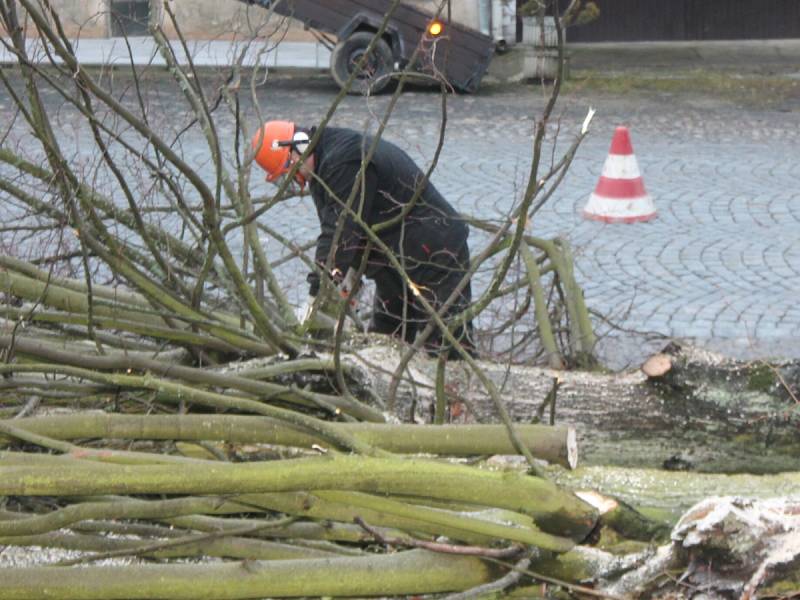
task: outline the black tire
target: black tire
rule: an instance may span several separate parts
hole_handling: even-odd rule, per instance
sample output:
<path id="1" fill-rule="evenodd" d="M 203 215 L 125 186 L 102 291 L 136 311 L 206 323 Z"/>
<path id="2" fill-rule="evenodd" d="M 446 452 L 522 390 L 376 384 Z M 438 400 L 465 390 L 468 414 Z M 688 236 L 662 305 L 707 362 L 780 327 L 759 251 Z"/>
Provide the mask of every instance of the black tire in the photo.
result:
<path id="1" fill-rule="evenodd" d="M 357 95 L 364 94 L 377 94 L 384 90 L 390 82 L 394 59 L 390 45 L 383 39 L 378 39 L 367 61 L 362 72 L 357 75 L 348 93 Z M 330 69 L 332 77 L 340 87 L 344 88 L 345 84 L 374 37 L 374 33 L 367 31 L 358 31 L 343 40 L 339 41 L 332 52 Z"/>

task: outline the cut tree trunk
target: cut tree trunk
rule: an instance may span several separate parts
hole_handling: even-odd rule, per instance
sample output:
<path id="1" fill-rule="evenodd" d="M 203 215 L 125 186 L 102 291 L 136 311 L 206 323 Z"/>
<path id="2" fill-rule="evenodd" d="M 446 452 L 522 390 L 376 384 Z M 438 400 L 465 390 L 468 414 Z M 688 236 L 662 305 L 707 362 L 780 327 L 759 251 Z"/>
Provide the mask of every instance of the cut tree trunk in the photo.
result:
<path id="1" fill-rule="evenodd" d="M 672 345 L 663 350 L 671 365 L 660 377 L 648 377 L 640 370 L 614 374 L 595 372 L 573 372 L 484 362 L 480 364 L 501 391 L 514 422 L 529 423 L 540 414 L 549 415 L 550 408 L 542 406 L 557 377 L 559 383 L 554 413 L 556 426 L 572 426 L 577 430 L 581 464 L 717 472 L 775 473 L 800 469 L 800 384 L 799 362 L 739 362 L 697 349 Z M 449 363 L 447 373 L 451 422 L 497 422 L 492 402 L 476 380 L 461 363 Z M 430 422 L 434 403 L 435 361 L 420 357 L 413 360 L 404 375 L 408 380 L 399 387 L 398 416 L 405 421 Z M 384 343 L 370 346 L 352 358 L 381 368 L 367 370 L 377 388 L 388 392 L 394 366 L 398 363 L 399 351 Z"/>
<path id="2" fill-rule="evenodd" d="M 554 474 L 555 481 L 565 487 L 575 490 L 596 490 L 613 497 L 618 498 L 672 520 L 696 503 L 713 496 L 739 496 L 749 498 L 768 499 L 784 497 L 800 497 L 800 473 L 796 472 L 763 475 L 741 474 L 718 474 L 683 472 L 671 472 L 662 470 L 619 468 L 596 466 L 569 471 L 562 470 Z"/>

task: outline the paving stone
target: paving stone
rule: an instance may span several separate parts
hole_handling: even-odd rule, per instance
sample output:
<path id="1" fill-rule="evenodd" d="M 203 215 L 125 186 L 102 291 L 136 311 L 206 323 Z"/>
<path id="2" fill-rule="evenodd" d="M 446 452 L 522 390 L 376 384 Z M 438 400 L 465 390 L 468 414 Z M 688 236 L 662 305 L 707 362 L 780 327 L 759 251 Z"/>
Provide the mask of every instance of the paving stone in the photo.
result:
<path id="1" fill-rule="evenodd" d="M 683 98 L 639 91 L 622 97 L 605 94 L 563 97 L 557 119 L 548 128 L 540 177 L 574 139 L 590 104 L 598 109 L 590 134 L 580 146 L 561 185 L 533 219 L 535 236 L 562 236 L 571 243 L 576 259 L 576 273 L 592 309 L 618 319 L 620 327 L 720 344 L 736 354 L 784 352 L 800 357 L 800 344 L 782 343 L 800 331 L 800 218 L 800 105 L 779 111 L 739 108 L 726 99 Z M 500 219 L 521 202 L 531 165 L 531 132 L 546 99 L 538 86 L 486 87 L 474 95 L 449 95 L 445 143 L 432 181 L 457 208 L 484 218 Z M 584 220 L 580 214 L 599 178 L 615 126 L 628 124 L 646 187 L 657 207 L 658 217 L 650 223 L 611 225 Z M 323 116 L 337 89 L 327 77 L 275 77 L 256 90 L 264 118 L 288 118 L 310 126 Z M 415 88 L 401 98 L 384 134 L 426 166 L 433 156 L 440 128 L 441 100 L 431 89 Z M 271 224 L 299 243 L 315 238 L 317 230 L 316 216 L 309 198 L 285 202 Z M 373 129 L 390 98 L 345 98 L 331 124 Z M 166 76 L 152 102 L 160 107 L 166 127 L 186 121 L 186 107 Z M 191 165 L 212 172 L 209 148 L 200 136 L 189 132 L 182 141 Z M 89 131 L 61 108 L 60 134 L 76 140 L 74 151 L 91 148 Z M 632 334 L 603 341 L 609 354 L 636 356 L 641 340 Z M 231 117 L 219 116 L 227 160 L 231 160 L 234 123 Z M 279 275 L 296 288 L 293 298 L 305 294 L 302 274 L 281 267 Z M 252 193 L 263 196 L 271 190 L 258 175 L 251 180 Z M 472 232 L 471 245 L 475 255 L 488 236 Z M 9 117 L 9 99 L 0 92 L 0 112 Z M 252 105 L 242 107 L 251 128 L 256 117 Z M 476 276 L 476 288 L 489 282 L 490 273 Z M 60 108 L 59 96 L 47 94 L 44 101 Z"/>

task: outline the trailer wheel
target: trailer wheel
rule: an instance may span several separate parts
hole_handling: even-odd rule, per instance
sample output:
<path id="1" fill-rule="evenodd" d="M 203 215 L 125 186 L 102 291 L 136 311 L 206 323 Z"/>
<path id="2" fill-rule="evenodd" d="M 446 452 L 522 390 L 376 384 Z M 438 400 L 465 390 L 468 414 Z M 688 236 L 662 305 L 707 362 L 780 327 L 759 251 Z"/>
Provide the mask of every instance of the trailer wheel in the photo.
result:
<path id="1" fill-rule="evenodd" d="M 389 44 L 383 39 L 378 39 L 362 70 L 356 77 L 349 91 L 352 94 L 378 94 L 390 83 L 393 61 L 393 55 Z M 333 78 L 339 86 L 343 89 L 348 79 L 365 53 L 374 35 L 371 31 L 358 31 L 343 40 L 339 41 L 332 52 L 330 70 Z"/>

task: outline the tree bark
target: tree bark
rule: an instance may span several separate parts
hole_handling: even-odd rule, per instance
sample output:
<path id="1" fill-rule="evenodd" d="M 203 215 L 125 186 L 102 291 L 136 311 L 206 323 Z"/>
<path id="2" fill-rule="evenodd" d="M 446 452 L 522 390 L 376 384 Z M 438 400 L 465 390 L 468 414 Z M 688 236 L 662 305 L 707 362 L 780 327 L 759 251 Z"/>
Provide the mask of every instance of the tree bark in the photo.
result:
<path id="1" fill-rule="evenodd" d="M 717 474 L 669 471 L 649 469 L 620 468 L 596 466 L 581 468 L 571 472 L 563 471 L 554 474 L 554 479 L 560 484 L 572 490 L 596 490 L 609 496 L 619 498 L 642 509 L 653 509 L 655 513 L 674 518 L 702 499 L 714 496 L 738 496 L 752 498 L 800 497 L 800 472 L 759 475 L 747 474 Z"/>
<path id="2" fill-rule="evenodd" d="M 554 376 L 561 379 L 556 406 L 556 425 L 576 427 L 582 464 L 711 472 L 738 472 L 771 473 L 800 470 L 800 408 L 787 390 L 800 391 L 800 366 L 797 362 L 763 363 L 743 363 L 691 348 L 671 347 L 673 368 L 662 378 L 649 379 L 640 370 L 617 373 L 558 371 L 541 368 L 481 362 L 481 366 L 501 390 L 514 422 L 531 422 L 551 388 Z M 408 372 L 415 385 L 406 382 L 400 388 L 397 413 L 402 418 L 423 421 L 429 419 L 436 362 L 420 357 L 414 359 Z M 467 407 L 456 422 L 490 422 L 499 420 L 487 395 L 462 369 L 448 367 L 449 387 L 454 390 L 451 402 Z M 391 349 L 378 345 L 358 353 L 365 363 L 379 364 L 389 372 L 398 359 Z M 374 372 L 378 389 L 389 389 L 389 378 Z"/>
<path id="3" fill-rule="evenodd" d="M 160 465 L 137 466 L 96 463 L 86 466 L 77 461 L 68 470 L 46 466 L 26 467 L 0 467 L 0 495 L 61 496 L 116 494 L 226 494 L 326 490 L 344 490 L 383 494 L 418 496 L 507 509 L 529 515 L 543 531 L 582 540 L 595 524 L 597 514 L 594 508 L 546 480 L 514 473 L 495 473 L 462 466 L 420 460 L 378 459 L 350 456 L 339 456 L 334 458 L 284 460 L 267 463 L 221 464 L 210 462 L 206 465 L 187 464 L 176 467 Z"/>
<path id="4" fill-rule="evenodd" d="M 96 535 L 80 535 L 56 532 L 29 536 L 0 537 L 0 545 L 9 546 L 25 546 L 55 548 L 95 553 L 114 552 L 114 553 L 127 552 L 131 555 L 160 559 L 210 557 L 233 558 L 255 560 L 279 560 L 333 557 L 339 553 L 286 543 L 272 542 L 241 537 L 227 537 L 220 539 L 199 540 L 157 550 L 149 550 L 145 548 L 159 542 L 152 539 L 144 540 L 120 539 Z"/>
<path id="5" fill-rule="evenodd" d="M 90 567 L 75 569 L 43 567 L 0 569 L 4 600 L 131 600 L 157 598 L 164 600 L 231 600 L 268 597 L 347 596 L 368 596 L 422 594 L 463 590 L 492 580 L 495 574 L 490 566 L 478 558 L 434 553 L 420 550 L 414 550 L 395 554 L 321 559 L 223 563 Z"/>
<path id="6" fill-rule="evenodd" d="M 13 426 L 55 439 L 70 440 L 85 438 L 194 441 L 221 440 L 231 443 L 261 443 L 310 448 L 314 445 L 327 445 L 326 440 L 273 419 L 231 415 L 113 415 L 100 412 L 82 412 L 78 414 L 33 417 L 9 421 Z M 504 427 L 497 425 L 445 425 L 436 427 L 417 425 L 397 425 L 366 423 L 332 423 L 330 427 L 341 430 L 371 446 L 394 453 L 407 454 L 421 453 L 456 456 L 516 453 Z M 574 429 L 567 427 L 551 427 L 540 425 L 518 425 L 517 434 L 535 457 L 570 468 L 577 466 L 577 446 Z"/>

